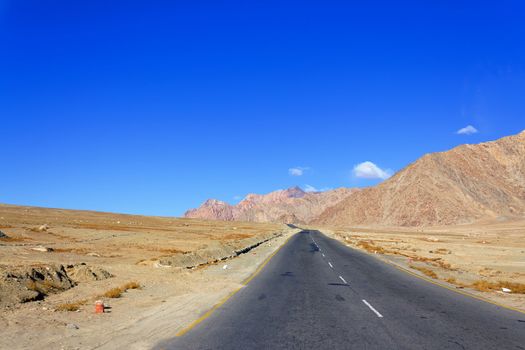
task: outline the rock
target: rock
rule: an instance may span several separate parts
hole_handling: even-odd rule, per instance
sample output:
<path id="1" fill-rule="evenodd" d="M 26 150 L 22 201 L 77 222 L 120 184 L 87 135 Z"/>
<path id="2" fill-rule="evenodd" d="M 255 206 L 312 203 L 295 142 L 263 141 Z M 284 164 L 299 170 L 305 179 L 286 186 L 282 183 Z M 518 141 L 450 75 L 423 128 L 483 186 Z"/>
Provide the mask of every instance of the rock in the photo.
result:
<path id="1" fill-rule="evenodd" d="M 0 232 L 0 238 L 9 238 L 6 234 L 1 231 Z"/>
<path id="2" fill-rule="evenodd" d="M 40 246 L 36 246 L 38 247 L 32 247 L 31 250 L 42 252 L 49 252 L 53 251 L 53 249 L 48 247 Z"/>
<path id="3" fill-rule="evenodd" d="M 100 257 L 100 254 L 94 252 L 91 252 L 86 254 L 88 256 L 96 257 Z"/>
<path id="4" fill-rule="evenodd" d="M 155 262 L 153 266 L 156 268 L 169 268 L 173 267 L 169 265 L 164 265 L 157 261 L 158 262 Z"/>
<path id="5" fill-rule="evenodd" d="M 86 282 L 90 281 L 103 280 L 112 277 L 111 273 L 101 268 L 87 265 L 84 263 L 79 264 L 68 265 L 66 269 L 68 275 L 73 281 L 77 282 Z"/>
<path id="6" fill-rule="evenodd" d="M 226 270 L 227 269 L 229 268 L 227 264 L 226 264 L 224 265 L 223 265 L 222 269 Z"/>
<path id="7" fill-rule="evenodd" d="M 77 325 L 73 323 L 68 323 L 66 326 L 67 329 L 79 329 L 78 325 Z"/>
<path id="8" fill-rule="evenodd" d="M 50 227 L 46 224 L 42 225 L 37 228 L 37 231 L 42 232 L 46 232 L 49 228 Z"/>
<path id="9" fill-rule="evenodd" d="M 513 290 L 504 287 L 500 289 L 502 289 L 502 292 L 507 293 L 511 293 L 512 291 Z"/>

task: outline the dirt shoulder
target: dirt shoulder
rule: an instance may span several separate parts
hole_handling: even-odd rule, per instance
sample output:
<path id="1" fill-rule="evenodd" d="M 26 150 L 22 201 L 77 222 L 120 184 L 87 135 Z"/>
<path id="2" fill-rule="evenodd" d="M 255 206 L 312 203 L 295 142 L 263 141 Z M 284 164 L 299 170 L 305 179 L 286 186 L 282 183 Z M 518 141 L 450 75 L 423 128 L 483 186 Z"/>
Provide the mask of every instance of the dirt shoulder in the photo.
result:
<path id="1" fill-rule="evenodd" d="M 117 214 L 7 206 L 0 205 L 0 229 L 7 237 L 0 238 L 0 306 L 1 348 L 20 349 L 33 349 L 36 343 L 42 349 L 147 349 L 160 340 L 171 337 L 200 316 L 230 292 L 242 286 L 243 281 L 296 230 L 283 225 L 221 222 L 122 215 Z M 95 314 L 94 301 L 102 299 L 107 307 L 105 314 Z M 18 301 L 8 297 L 22 290 L 28 295 L 26 300 Z"/>
<path id="2" fill-rule="evenodd" d="M 352 247 L 366 251 L 397 266 L 440 283 L 448 287 L 467 292 L 503 305 L 520 310 L 525 312 L 525 221 L 511 221 L 484 224 L 421 228 L 379 227 L 363 227 L 319 229 L 325 233 Z"/>

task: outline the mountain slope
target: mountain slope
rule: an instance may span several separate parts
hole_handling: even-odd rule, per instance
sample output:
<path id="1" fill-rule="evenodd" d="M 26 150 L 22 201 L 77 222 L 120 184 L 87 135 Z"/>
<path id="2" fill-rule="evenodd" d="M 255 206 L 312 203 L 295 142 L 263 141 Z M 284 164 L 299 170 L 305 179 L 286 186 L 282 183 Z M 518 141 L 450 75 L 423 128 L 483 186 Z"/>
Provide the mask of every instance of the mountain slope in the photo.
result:
<path id="1" fill-rule="evenodd" d="M 327 208 L 333 206 L 357 190 L 351 189 L 343 188 L 322 192 L 306 192 L 298 187 L 293 187 L 288 189 L 275 191 L 265 195 L 253 194 L 249 194 L 240 202 L 236 205 L 230 205 L 224 202 L 212 199 L 208 200 L 204 203 L 199 208 L 188 210 L 184 216 L 190 218 L 197 218 L 215 220 L 265 222 L 305 223 L 320 215 Z"/>
<path id="2" fill-rule="evenodd" d="M 312 221 L 318 224 L 343 225 L 370 224 L 405 226 L 440 225 L 455 224 L 472 222 L 483 218 L 516 217 L 525 217 L 525 131 L 517 135 L 503 138 L 496 141 L 472 145 L 463 145 L 446 152 L 436 153 L 426 155 L 404 169 L 388 180 L 376 186 L 354 193 L 337 204 L 327 209 L 317 218 Z"/>

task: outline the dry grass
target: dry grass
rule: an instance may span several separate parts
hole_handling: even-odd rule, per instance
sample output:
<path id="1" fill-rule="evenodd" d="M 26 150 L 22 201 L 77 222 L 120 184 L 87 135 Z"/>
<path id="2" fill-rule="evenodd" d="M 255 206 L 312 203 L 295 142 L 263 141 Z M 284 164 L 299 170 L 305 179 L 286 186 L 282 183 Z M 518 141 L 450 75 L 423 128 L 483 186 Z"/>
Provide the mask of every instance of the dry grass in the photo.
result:
<path id="1" fill-rule="evenodd" d="M 57 253 L 67 253 L 86 254 L 92 251 L 91 250 L 84 248 L 54 248 L 54 250 L 53 251 Z"/>
<path id="2" fill-rule="evenodd" d="M 412 258 L 414 261 L 427 262 L 435 262 L 439 260 L 441 260 L 442 259 L 438 257 L 436 258 L 430 258 L 422 256 L 417 256 Z"/>
<path id="3" fill-rule="evenodd" d="M 452 277 L 448 277 L 450 278 L 445 279 L 446 282 L 452 284 L 456 284 L 458 283 L 456 279 Z"/>
<path id="4" fill-rule="evenodd" d="M 436 279 L 438 278 L 437 274 L 432 270 L 428 268 L 418 266 L 410 265 L 410 268 L 417 270 L 421 272 L 425 275 L 431 278 Z"/>
<path id="5" fill-rule="evenodd" d="M 18 242 L 33 241 L 33 239 L 26 237 L 2 237 L 1 239 L 0 237 L 0 241 L 5 242 Z"/>
<path id="6" fill-rule="evenodd" d="M 127 283 L 120 287 L 123 288 L 126 290 L 133 289 L 141 289 L 141 285 L 137 282 L 136 281 L 132 281 Z"/>
<path id="7" fill-rule="evenodd" d="M 384 254 L 387 252 L 384 248 L 375 245 L 374 242 L 370 241 L 359 241 L 358 243 L 357 241 L 357 246 L 371 253 Z"/>
<path id="8" fill-rule="evenodd" d="M 105 292 L 102 296 L 108 298 L 120 298 L 123 292 L 123 290 L 119 287 L 115 287 Z"/>
<path id="9" fill-rule="evenodd" d="M 485 280 L 478 280 L 471 284 L 471 287 L 479 291 L 487 292 L 492 291 L 498 291 L 502 288 L 506 288 L 510 289 L 512 294 L 525 294 L 525 284 L 521 283 L 516 283 L 505 281 L 492 282 Z"/>
<path id="10" fill-rule="evenodd" d="M 435 265 L 440 267 L 441 268 L 445 270 L 454 271 L 458 269 L 453 268 L 451 264 L 441 260 L 434 262 Z"/>
<path id="11" fill-rule="evenodd" d="M 447 277 L 449 278 L 445 279 L 445 282 L 456 285 L 458 287 L 462 288 L 469 287 L 469 285 L 468 285 L 456 280 L 456 278 L 452 277 Z"/>
<path id="12" fill-rule="evenodd" d="M 157 251 L 164 254 L 183 254 L 187 252 L 188 251 L 178 249 L 176 248 L 161 248 L 157 249 L 147 249 Z"/>
<path id="13" fill-rule="evenodd" d="M 80 310 L 81 306 L 85 305 L 86 304 L 88 300 L 87 299 L 83 299 L 75 302 L 60 304 L 55 308 L 58 311 L 68 311 L 72 312 Z"/>
<path id="14" fill-rule="evenodd" d="M 141 285 L 137 282 L 135 281 L 131 281 L 119 287 L 112 288 L 101 295 L 102 297 L 111 298 L 120 298 L 125 291 L 132 289 L 141 289 Z"/>
<path id="15" fill-rule="evenodd" d="M 222 236 L 211 238 L 214 240 L 238 240 L 253 237 L 253 234 L 235 233 L 231 234 L 227 234 Z"/>

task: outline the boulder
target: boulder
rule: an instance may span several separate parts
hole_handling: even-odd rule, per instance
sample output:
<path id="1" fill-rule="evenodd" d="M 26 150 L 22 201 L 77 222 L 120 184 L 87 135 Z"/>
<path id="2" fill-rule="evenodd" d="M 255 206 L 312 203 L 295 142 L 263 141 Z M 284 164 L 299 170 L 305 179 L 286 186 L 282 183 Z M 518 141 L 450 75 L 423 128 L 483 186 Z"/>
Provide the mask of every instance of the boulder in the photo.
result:
<path id="1" fill-rule="evenodd" d="M 45 225 L 41 225 L 39 228 L 39 231 L 44 232 L 48 230 L 49 228 L 50 227 L 46 224 L 44 224 Z"/>
<path id="2" fill-rule="evenodd" d="M 48 247 L 41 246 L 38 246 L 30 248 L 31 250 L 41 252 L 49 252 L 53 251 L 53 249 Z"/>
<path id="3" fill-rule="evenodd" d="M 85 282 L 99 280 L 103 280 L 112 277 L 111 273 L 99 267 L 89 266 L 84 263 L 79 264 L 68 265 L 66 269 L 69 277 L 74 281 L 78 283 L 79 282 Z"/>

